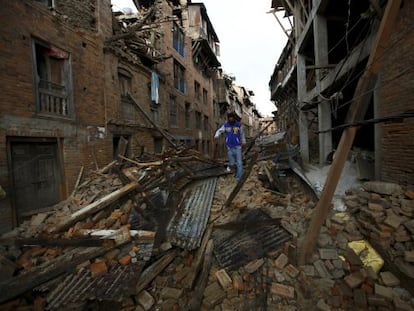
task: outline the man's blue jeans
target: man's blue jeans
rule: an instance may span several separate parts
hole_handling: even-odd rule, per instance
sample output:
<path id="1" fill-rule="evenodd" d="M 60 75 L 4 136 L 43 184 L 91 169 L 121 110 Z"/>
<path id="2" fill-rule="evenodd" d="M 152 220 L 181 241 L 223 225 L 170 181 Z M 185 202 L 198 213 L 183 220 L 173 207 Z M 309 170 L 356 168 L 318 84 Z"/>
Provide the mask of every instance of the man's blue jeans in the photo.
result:
<path id="1" fill-rule="evenodd" d="M 242 151 L 241 146 L 236 146 L 238 147 L 227 148 L 228 154 L 229 163 L 229 167 L 233 167 L 236 163 L 237 169 L 236 178 L 239 182 L 243 174 L 243 172 Z"/>

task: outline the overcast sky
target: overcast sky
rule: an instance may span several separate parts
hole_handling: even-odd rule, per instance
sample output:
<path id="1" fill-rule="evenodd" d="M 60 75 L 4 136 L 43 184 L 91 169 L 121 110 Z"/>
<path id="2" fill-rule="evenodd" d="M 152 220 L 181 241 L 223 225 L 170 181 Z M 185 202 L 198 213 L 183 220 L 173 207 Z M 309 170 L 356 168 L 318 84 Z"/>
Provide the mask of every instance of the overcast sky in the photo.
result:
<path id="1" fill-rule="evenodd" d="M 252 99 L 258 109 L 264 116 L 269 115 L 275 110 L 275 106 L 270 100 L 270 93 L 268 84 L 275 65 L 287 41 L 287 37 L 272 14 L 267 13 L 271 8 L 271 0 L 258 0 L 254 1 L 248 0 L 206 0 L 202 1 L 193 1 L 193 3 L 203 2 L 211 22 L 219 39 L 221 54 L 219 58 L 225 73 L 235 76 L 237 85 L 243 86 L 254 91 L 255 95 Z M 115 9 L 121 9 L 125 7 L 134 7 L 131 0 L 112 0 Z"/>

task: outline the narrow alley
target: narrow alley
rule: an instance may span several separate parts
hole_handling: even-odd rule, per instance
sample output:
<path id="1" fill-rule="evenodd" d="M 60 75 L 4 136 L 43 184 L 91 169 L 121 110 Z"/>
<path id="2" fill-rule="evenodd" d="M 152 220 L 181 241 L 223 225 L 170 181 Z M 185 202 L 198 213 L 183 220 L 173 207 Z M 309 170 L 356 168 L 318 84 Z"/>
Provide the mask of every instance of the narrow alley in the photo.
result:
<path id="1" fill-rule="evenodd" d="M 276 55 L 268 81 L 270 99 L 275 108 L 271 116 L 263 116 L 255 100 L 255 91 L 227 72 L 220 58 L 220 31 L 215 29 L 206 4 L 189 0 L 133 0 L 136 9 L 115 10 L 111 0 L 23 0 L 4 3 L 0 9 L 0 55 L 2 88 L 0 104 L 0 310 L 66 310 L 175 311 L 356 310 L 414 310 L 414 78 L 413 63 L 414 2 L 399 0 L 269 0 L 267 13 L 283 31 L 286 44 L 280 56 Z"/>

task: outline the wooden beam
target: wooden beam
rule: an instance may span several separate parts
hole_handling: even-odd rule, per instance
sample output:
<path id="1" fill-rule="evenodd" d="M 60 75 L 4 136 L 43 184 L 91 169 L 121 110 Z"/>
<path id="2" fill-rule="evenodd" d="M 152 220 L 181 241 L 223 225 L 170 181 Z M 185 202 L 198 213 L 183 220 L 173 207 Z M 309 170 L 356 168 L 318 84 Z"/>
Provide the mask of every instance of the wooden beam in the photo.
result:
<path id="1" fill-rule="evenodd" d="M 393 29 L 393 23 L 396 18 L 400 8 L 401 0 L 389 0 L 382 20 L 368 61 L 366 70 L 358 82 L 354 95 L 354 100 L 350 107 L 347 118 L 348 122 L 354 122 L 362 119 L 367 111 L 372 93 L 371 88 L 375 84 L 376 76 L 379 71 L 384 52 L 388 46 L 390 36 Z M 330 210 L 332 198 L 335 191 L 345 163 L 354 140 L 358 128 L 352 127 L 344 130 L 333 162 L 328 173 L 320 199 L 313 213 L 308 231 L 303 241 L 299 259 L 302 264 L 310 259 L 316 243 L 321 227 L 325 220 Z"/>
<path id="2" fill-rule="evenodd" d="M 69 273 L 75 269 L 77 265 L 83 262 L 105 254 L 109 250 L 101 247 L 94 247 L 92 248 L 75 248 L 65 254 L 43 264 L 26 273 L 14 277 L 8 280 L 2 281 L 0 283 L 0 303 L 2 303 L 18 296 L 40 285 L 65 273 Z"/>
<path id="3" fill-rule="evenodd" d="M 200 310 L 201 304 L 203 297 L 204 292 L 207 284 L 210 271 L 212 263 L 213 256 L 213 252 L 214 246 L 212 239 L 208 241 L 205 253 L 204 262 L 200 277 L 196 287 L 195 293 L 193 294 L 191 299 L 188 305 L 184 310 L 189 311 L 195 311 Z"/>
<path id="4" fill-rule="evenodd" d="M 142 290 L 146 288 L 149 283 L 168 266 L 173 260 L 176 257 L 177 253 L 176 251 L 172 251 L 161 258 L 146 269 L 143 272 L 140 277 L 136 286 L 136 293 L 139 294 Z"/>
<path id="5" fill-rule="evenodd" d="M 75 193 L 78 188 L 83 175 L 84 167 L 85 166 L 81 166 L 80 173 L 79 171 L 78 177 L 75 184 L 72 192 L 70 196 L 73 197 Z"/>
<path id="6" fill-rule="evenodd" d="M 144 25 L 151 17 L 155 15 L 156 11 L 156 10 L 155 6 L 152 6 L 150 10 L 146 13 L 138 23 L 131 27 L 129 27 L 128 31 L 125 33 L 115 35 L 108 39 L 107 39 L 105 43 L 108 44 L 118 40 L 127 38 L 133 36 L 135 36 L 137 31 L 140 31 L 141 29 Z"/>
<path id="7" fill-rule="evenodd" d="M 201 245 L 197 250 L 196 254 L 191 266 L 191 269 L 188 274 L 184 281 L 185 285 L 183 285 L 187 288 L 191 289 L 194 287 L 198 274 L 202 267 L 202 264 L 204 260 L 205 256 L 206 248 L 212 232 L 212 227 L 213 226 L 209 225 L 205 232 L 202 240 Z"/>
<path id="8" fill-rule="evenodd" d="M 272 11 L 274 12 L 272 12 L 278 23 L 287 37 L 289 41 L 290 41 L 293 46 L 294 46 L 294 42 L 293 40 L 287 31 L 284 27 L 283 25 L 277 16 L 275 10 Z"/>
<path id="9" fill-rule="evenodd" d="M 327 89 L 331 87 L 333 82 L 338 81 L 351 71 L 354 67 L 360 63 L 362 59 L 369 56 L 372 45 L 374 41 L 374 36 L 372 33 L 365 41 L 367 42 L 362 42 L 355 48 L 353 50 L 350 57 L 347 58 L 338 63 L 336 67 L 321 81 L 319 88 L 315 87 L 311 91 L 307 92 L 306 97 L 302 100 L 306 102 L 311 101 L 321 93 L 324 93 Z"/>
<path id="10" fill-rule="evenodd" d="M 303 46 L 306 38 L 307 38 L 310 33 L 311 28 L 313 24 L 313 20 L 319 10 L 319 7 L 323 1 L 324 0 L 316 0 L 316 2 L 313 6 L 313 8 L 300 35 L 297 38 L 296 50 L 296 54 L 303 50 Z"/>
<path id="11" fill-rule="evenodd" d="M 378 0 L 370 0 L 371 5 L 374 11 L 376 12 L 377 16 L 381 18 L 382 14 L 380 6 L 378 2 Z"/>
<path id="12" fill-rule="evenodd" d="M 68 246 L 83 247 L 111 247 L 115 245 L 114 239 L 88 238 L 0 238 L 0 245 L 32 246 L 36 245 L 47 246 L 57 246 L 64 247 Z"/>
<path id="13" fill-rule="evenodd" d="M 135 105 L 154 128 L 158 130 L 163 137 L 175 148 L 177 148 L 177 146 L 167 135 L 148 115 L 145 110 L 141 107 L 132 95 L 128 93 L 129 98 L 133 101 Z"/>
<path id="14" fill-rule="evenodd" d="M 99 173 L 104 174 L 108 172 L 109 172 L 109 170 L 115 166 L 117 162 L 117 160 L 114 160 L 107 165 L 101 169 L 100 169 Z"/>
<path id="15" fill-rule="evenodd" d="M 293 15 L 295 11 L 295 7 L 291 4 L 290 0 L 282 0 L 282 1 L 284 4 L 285 2 L 291 11 Z M 301 18 L 299 18 L 296 22 L 300 23 L 301 28 L 303 28 L 303 22 Z"/>
<path id="16" fill-rule="evenodd" d="M 159 166 L 163 164 L 164 162 L 162 160 L 150 162 L 139 162 L 131 159 L 124 156 L 118 155 L 118 157 L 135 165 L 139 167 L 155 166 Z"/>
<path id="17" fill-rule="evenodd" d="M 73 213 L 69 217 L 65 219 L 54 228 L 50 232 L 59 232 L 67 229 L 78 221 L 83 219 L 90 215 L 95 213 L 101 210 L 122 197 L 127 194 L 139 188 L 139 183 L 133 182 L 113 192 L 90 204 Z"/>
<path id="18" fill-rule="evenodd" d="M 308 19 L 309 15 L 304 4 L 303 0 L 300 0 L 300 3 L 306 18 L 307 19 Z"/>

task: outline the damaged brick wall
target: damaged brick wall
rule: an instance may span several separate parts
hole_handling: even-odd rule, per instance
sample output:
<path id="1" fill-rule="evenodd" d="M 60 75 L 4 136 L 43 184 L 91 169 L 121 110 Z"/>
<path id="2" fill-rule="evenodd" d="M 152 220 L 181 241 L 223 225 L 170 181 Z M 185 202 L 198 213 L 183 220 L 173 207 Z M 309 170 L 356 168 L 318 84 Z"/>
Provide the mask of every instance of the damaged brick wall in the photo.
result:
<path id="1" fill-rule="evenodd" d="M 4 24 L 11 27 L 4 27 L 0 41 L 0 58 L 8 60 L 1 63 L 0 78 L 2 82 L 0 126 L 0 183 L 8 194 L 6 198 L 0 201 L 0 231 L 10 230 L 12 222 L 11 204 L 12 200 L 12 191 L 10 165 L 10 151 L 7 145 L 7 139 L 13 138 L 40 141 L 44 139 L 54 140 L 59 147 L 59 151 L 62 155 L 63 175 L 65 179 L 63 195 L 70 194 L 78 176 L 81 165 L 87 170 L 95 167 L 95 161 L 100 168 L 112 160 L 112 139 L 105 127 L 104 75 L 103 36 L 96 35 L 96 31 L 90 32 L 85 31 L 81 33 L 64 20 L 62 16 L 47 9 L 43 4 L 32 1 L 20 1 L 16 2 L 8 2 L 1 7 L 0 18 Z M 68 53 L 69 57 L 67 61 L 70 65 L 69 83 L 73 98 L 73 113 L 68 117 L 39 114 L 36 105 L 36 74 L 33 63 L 35 58 L 33 54 L 34 39 L 48 44 Z M 106 5 L 109 15 L 111 15 L 110 6 Z M 110 3 L 106 0 L 102 3 Z"/>
<path id="2" fill-rule="evenodd" d="M 414 23 L 412 17 L 414 13 L 414 2 L 405 0 L 398 16 L 393 30 L 389 48 L 385 52 L 384 62 L 380 79 L 380 102 L 378 111 L 379 113 L 378 117 L 383 117 L 403 112 L 414 108 L 414 73 L 412 67 L 412 61 L 414 58 L 414 52 L 413 48 L 414 42 Z M 414 141 L 413 137 L 414 129 L 414 119 L 407 119 L 400 123 L 384 123 L 380 125 L 381 145 L 381 180 L 395 182 L 405 184 L 414 184 Z"/>
<path id="3" fill-rule="evenodd" d="M 97 26 L 97 15 L 96 13 L 97 9 L 97 5 L 96 0 L 56 0 L 56 10 L 63 15 L 67 16 L 67 21 L 73 26 L 82 28 L 88 30 L 96 30 Z"/>

